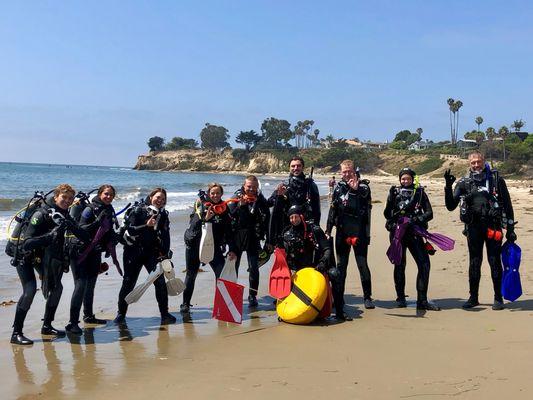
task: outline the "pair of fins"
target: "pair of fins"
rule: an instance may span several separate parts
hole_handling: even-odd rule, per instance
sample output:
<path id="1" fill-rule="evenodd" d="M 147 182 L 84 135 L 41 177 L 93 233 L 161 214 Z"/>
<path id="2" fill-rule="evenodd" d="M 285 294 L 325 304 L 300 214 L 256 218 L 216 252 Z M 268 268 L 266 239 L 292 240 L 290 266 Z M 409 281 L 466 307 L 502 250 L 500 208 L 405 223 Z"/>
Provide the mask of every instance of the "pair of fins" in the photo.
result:
<path id="1" fill-rule="evenodd" d="M 170 296 L 177 296 L 185 289 L 185 285 L 182 280 L 176 277 L 173 265 L 169 258 L 158 263 L 154 271 L 152 271 L 144 282 L 138 285 L 125 297 L 125 301 L 129 304 L 137 302 L 151 285 L 163 274 L 165 275 L 168 294 Z"/>
<path id="2" fill-rule="evenodd" d="M 502 247 L 501 258 L 504 269 L 502 280 L 502 294 L 505 299 L 512 302 L 518 299 L 522 294 L 522 289 L 519 271 L 519 267 L 521 262 L 521 249 L 517 244 L 506 241 Z"/>
<path id="3" fill-rule="evenodd" d="M 291 273 L 286 260 L 286 253 L 284 249 L 280 248 L 276 248 L 274 251 L 274 255 L 275 259 L 271 271 L 269 281 L 269 294 L 278 300 L 287 297 L 291 292 Z"/>

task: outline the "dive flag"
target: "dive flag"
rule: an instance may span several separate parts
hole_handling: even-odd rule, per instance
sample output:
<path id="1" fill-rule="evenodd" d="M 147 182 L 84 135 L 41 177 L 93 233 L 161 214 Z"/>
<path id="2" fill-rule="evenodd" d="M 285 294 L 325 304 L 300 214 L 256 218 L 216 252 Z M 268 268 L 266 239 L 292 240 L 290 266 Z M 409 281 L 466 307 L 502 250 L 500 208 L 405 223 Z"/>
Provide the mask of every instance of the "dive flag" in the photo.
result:
<path id="1" fill-rule="evenodd" d="M 244 286 L 233 282 L 222 279 L 216 279 L 216 289 L 212 317 L 218 320 L 240 324 L 242 321 L 243 299 Z"/>

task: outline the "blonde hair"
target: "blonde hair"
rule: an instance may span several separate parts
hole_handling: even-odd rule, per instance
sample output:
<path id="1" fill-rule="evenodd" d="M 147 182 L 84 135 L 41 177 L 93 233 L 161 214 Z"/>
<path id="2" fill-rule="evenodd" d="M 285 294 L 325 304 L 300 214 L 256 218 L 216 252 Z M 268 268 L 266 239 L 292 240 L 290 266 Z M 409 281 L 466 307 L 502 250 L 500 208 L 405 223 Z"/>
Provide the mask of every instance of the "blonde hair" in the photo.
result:
<path id="1" fill-rule="evenodd" d="M 351 160 L 345 159 L 347 160 L 343 160 L 340 164 L 341 168 L 343 166 L 350 167 L 351 169 L 355 169 L 354 162 Z"/>

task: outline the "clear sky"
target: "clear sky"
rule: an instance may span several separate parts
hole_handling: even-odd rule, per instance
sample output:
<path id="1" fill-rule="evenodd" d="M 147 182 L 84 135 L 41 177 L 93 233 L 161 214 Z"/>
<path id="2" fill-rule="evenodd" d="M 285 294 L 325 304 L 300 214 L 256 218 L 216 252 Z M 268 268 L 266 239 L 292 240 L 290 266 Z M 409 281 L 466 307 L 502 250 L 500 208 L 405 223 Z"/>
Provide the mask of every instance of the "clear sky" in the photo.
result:
<path id="1" fill-rule="evenodd" d="M 47 1 L 1 2 L 0 14 L 0 161 L 53 162 L 105 165 L 134 165 L 137 155 L 147 151 L 146 140 L 155 134 L 169 139 L 174 136 L 197 138 L 205 122 L 227 127 L 233 139 L 240 130 L 260 130 L 261 121 L 272 116 L 292 122 L 312 118 L 322 135 L 383 141 L 392 139 L 397 130 L 423 128 L 426 139 L 443 140 L 449 138 L 449 120 L 446 98 L 462 99 L 460 134 L 475 128 L 474 118 L 480 115 L 486 120 L 482 127 L 510 125 L 514 119 L 524 118 L 527 130 L 533 130 L 533 3 L 529 1 L 235 1 L 202 1 Z"/>

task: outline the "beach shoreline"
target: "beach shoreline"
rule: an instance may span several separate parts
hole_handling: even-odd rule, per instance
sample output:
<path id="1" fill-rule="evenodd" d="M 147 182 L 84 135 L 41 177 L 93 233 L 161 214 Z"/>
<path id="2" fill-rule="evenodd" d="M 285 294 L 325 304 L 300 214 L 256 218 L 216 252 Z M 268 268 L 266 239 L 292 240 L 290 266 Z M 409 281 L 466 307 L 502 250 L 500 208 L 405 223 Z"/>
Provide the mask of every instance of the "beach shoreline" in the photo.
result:
<path id="1" fill-rule="evenodd" d="M 179 318 L 176 325 L 161 327 L 153 290 L 149 290 L 128 312 L 128 332 L 112 324 L 87 330 L 80 339 L 65 338 L 50 342 L 41 340 L 38 334 L 44 303 L 39 291 L 30 312 L 25 334 L 39 340 L 30 348 L 13 347 L 8 341 L 15 305 L 0 308 L 0 359 L 6 368 L 0 379 L 6 398 L 93 398 L 142 399 L 153 395 L 163 399 L 184 396 L 202 399 L 217 396 L 241 398 L 252 396 L 256 398 L 304 396 L 312 399 L 325 397 L 370 399 L 460 396 L 467 399 L 503 397 L 528 398 L 533 388 L 528 375 L 533 363 L 529 350 L 533 341 L 533 273 L 527 269 L 533 258 L 526 244 L 533 236 L 528 228 L 533 221 L 529 185 L 518 182 L 508 182 L 516 213 L 518 243 L 523 244 L 522 265 L 523 296 L 500 312 L 491 311 L 492 293 L 488 264 L 484 261 L 480 290 L 481 307 L 472 312 L 462 310 L 461 305 L 468 295 L 467 248 L 457 210 L 451 213 L 444 208 L 442 179 L 423 180 L 436 214 L 429 228 L 456 239 L 456 250 L 447 253 L 439 251 L 432 258 L 429 297 L 444 309 L 440 312 L 417 312 L 414 306 L 416 266 L 408 256 L 407 285 L 409 308 L 396 310 L 392 268 L 385 254 L 389 242 L 382 213 L 389 187 L 397 178 L 371 176 L 374 205 L 369 259 L 376 310 L 365 310 L 362 304 L 362 291 L 358 273 L 352 256 L 349 263 L 346 293 L 347 311 L 355 320 L 350 322 L 295 326 L 278 322 L 268 290 L 268 274 L 271 262 L 261 269 L 258 311 L 244 310 L 243 325 L 226 324 L 211 319 L 214 279 L 209 266 L 199 275 L 195 291 L 192 323 L 184 323 L 177 312 L 181 297 L 170 298 L 171 312 Z M 120 281 L 118 274 L 111 268 L 108 276 L 101 277 L 97 283 L 95 303 L 98 317 L 113 318 Z M 72 279 L 69 273 L 63 279 L 65 287 L 55 324 L 59 327 L 66 324 Z M 173 220 L 172 248 L 182 240 L 182 230 L 188 220 L 187 214 Z M 183 252 L 177 249 L 174 261 L 182 278 Z M 326 222 L 327 208 L 323 201 L 322 226 Z M 244 271 L 238 279 L 247 285 L 247 275 Z"/>

